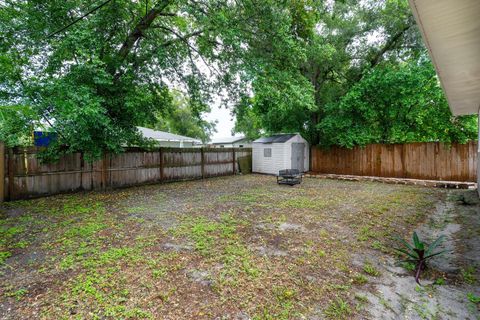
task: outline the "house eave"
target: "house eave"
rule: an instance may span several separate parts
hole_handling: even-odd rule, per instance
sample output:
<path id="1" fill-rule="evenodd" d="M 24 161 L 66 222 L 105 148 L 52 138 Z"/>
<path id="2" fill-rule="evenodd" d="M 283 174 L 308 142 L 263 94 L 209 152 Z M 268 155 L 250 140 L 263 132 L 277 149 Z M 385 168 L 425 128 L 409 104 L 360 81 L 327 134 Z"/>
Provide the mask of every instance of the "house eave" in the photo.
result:
<path id="1" fill-rule="evenodd" d="M 477 114 L 480 106 L 480 0 L 409 0 L 409 2 L 425 43 L 428 49 L 449 104 L 451 111 L 455 115 Z"/>

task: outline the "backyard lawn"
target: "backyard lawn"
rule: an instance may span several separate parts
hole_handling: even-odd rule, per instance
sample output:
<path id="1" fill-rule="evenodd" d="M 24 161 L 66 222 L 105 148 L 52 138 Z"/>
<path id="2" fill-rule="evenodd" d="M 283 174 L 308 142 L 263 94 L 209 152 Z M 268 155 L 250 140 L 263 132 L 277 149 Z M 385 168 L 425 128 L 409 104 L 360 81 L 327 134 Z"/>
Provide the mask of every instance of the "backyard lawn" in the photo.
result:
<path id="1" fill-rule="evenodd" d="M 479 291 L 477 286 L 480 236 L 479 207 L 474 191 L 460 191 L 374 183 L 341 181 L 307 178 L 300 186 L 276 186 L 274 176 L 246 175 L 132 188 L 105 192 L 78 193 L 4 204 L 0 212 L 0 319 L 7 319 L 334 319 L 397 318 L 422 319 L 478 319 Z M 410 265 L 397 266 L 399 258 L 392 249 L 392 235 L 409 237 L 414 229 L 427 238 L 447 234 L 446 247 L 455 250 L 443 258 L 438 258 L 422 277 L 422 286 L 415 285 Z"/>

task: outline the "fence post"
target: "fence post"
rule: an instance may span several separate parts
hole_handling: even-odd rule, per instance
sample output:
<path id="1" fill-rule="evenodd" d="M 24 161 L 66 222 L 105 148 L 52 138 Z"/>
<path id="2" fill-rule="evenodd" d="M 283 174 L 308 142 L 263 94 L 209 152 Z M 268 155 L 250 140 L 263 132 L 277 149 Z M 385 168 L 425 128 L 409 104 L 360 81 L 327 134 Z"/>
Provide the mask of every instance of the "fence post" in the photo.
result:
<path id="1" fill-rule="evenodd" d="M 14 200 L 15 198 L 15 192 L 14 175 L 15 171 L 14 166 L 14 159 L 13 148 L 9 148 L 8 153 L 8 199 L 10 200 Z"/>
<path id="2" fill-rule="evenodd" d="M 5 185 L 5 143 L 0 141 L 0 203 L 4 201 Z"/>
<path id="3" fill-rule="evenodd" d="M 164 177 L 164 173 L 163 166 L 164 168 L 163 161 L 163 151 L 162 147 L 159 147 L 159 165 L 160 181 L 163 181 Z"/>
<path id="4" fill-rule="evenodd" d="M 102 182 L 102 190 L 106 190 L 107 188 L 107 178 L 108 168 L 107 159 L 108 155 L 106 152 L 103 156 L 102 163 L 102 170 L 101 174 Z"/>
<path id="5" fill-rule="evenodd" d="M 201 147 L 201 176 L 203 180 L 205 177 L 205 162 L 204 153 L 204 149 L 205 148 Z"/>
<path id="6" fill-rule="evenodd" d="M 236 169 L 235 152 L 235 148 L 232 148 L 232 153 L 233 157 L 232 162 L 232 167 L 233 171 L 232 171 L 233 173 L 231 174 L 235 175 Z"/>

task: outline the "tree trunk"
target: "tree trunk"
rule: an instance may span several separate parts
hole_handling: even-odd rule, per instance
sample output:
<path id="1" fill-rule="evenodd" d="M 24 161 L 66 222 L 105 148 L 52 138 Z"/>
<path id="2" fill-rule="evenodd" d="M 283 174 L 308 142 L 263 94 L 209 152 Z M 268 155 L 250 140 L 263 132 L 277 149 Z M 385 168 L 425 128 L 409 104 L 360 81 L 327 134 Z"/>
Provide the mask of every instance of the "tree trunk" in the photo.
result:
<path id="1" fill-rule="evenodd" d="M 165 0 L 161 1 L 151 9 L 148 12 L 135 26 L 131 32 L 127 36 L 121 47 L 117 52 L 115 59 L 114 58 L 115 64 L 109 68 L 109 72 L 117 79 L 121 76 L 121 74 L 118 69 L 127 57 L 130 52 L 137 41 L 143 36 L 145 31 L 150 28 L 153 22 L 172 1 L 173 0 Z"/>

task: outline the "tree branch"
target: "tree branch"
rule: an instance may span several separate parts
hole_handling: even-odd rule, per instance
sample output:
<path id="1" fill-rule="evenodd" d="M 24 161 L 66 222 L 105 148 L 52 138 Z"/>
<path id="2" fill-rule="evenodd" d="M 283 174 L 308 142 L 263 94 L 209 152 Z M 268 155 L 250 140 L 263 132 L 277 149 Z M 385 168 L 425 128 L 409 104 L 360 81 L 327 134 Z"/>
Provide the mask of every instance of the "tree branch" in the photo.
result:
<path id="1" fill-rule="evenodd" d="M 164 42 L 161 46 L 166 47 L 178 41 L 187 42 L 188 39 L 202 34 L 206 30 L 198 30 L 183 36 L 171 29 L 167 27 L 161 26 L 155 26 L 155 28 L 160 28 L 170 32 L 174 34 L 177 38 Z"/>
<path id="2" fill-rule="evenodd" d="M 146 30 L 149 29 L 154 20 L 159 16 L 166 7 L 170 4 L 171 0 L 162 0 L 151 9 L 148 12 L 138 23 L 128 35 L 120 48 L 117 53 L 117 60 L 116 58 L 117 65 L 110 68 L 110 72 L 118 79 L 118 75 L 115 75 L 117 71 L 117 66 L 120 65 L 126 58 L 132 49 L 134 45 L 143 35 Z"/>
<path id="3" fill-rule="evenodd" d="M 407 24 L 394 35 L 377 51 L 373 54 L 371 58 L 366 61 L 367 67 L 363 68 L 353 80 L 353 82 L 358 82 L 364 77 L 365 71 L 374 67 L 381 62 L 382 57 L 390 50 L 394 49 L 400 39 L 405 33 L 407 31 L 411 28 L 413 24 Z"/>
<path id="4" fill-rule="evenodd" d="M 90 10 L 89 11 L 73 21 L 67 25 L 56 31 L 55 31 L 47 36 L 47 38 L 49 38 L 55 36 L 55 35 L 64 31 L 73 25 L 87 17 L 89 15 L 93 13 L 98 10 L 112 1 L 113 0 L 107 0 Z"/>
<path id="5" fill-rule="evenodd" d="M 160 14 L 171 2 L 168 0 L 163 0 L 158 4 L 153 7 L 140 21 L 130 33 L 127 37 L 118 51 L 117 55 L 119 63 L 123 62 L 132 48 L 136 41 L 142 37 L 144 32 L 151 26 L 153 22 Z"/>
<path id="6" fill-rule="evenodd" d="M 408 30 L 412 27 L 412 24 L 410 24 L 405 26 L 398 32 L 387 41 L 383 47 L 379 50 L 369 59 L 368 64 L 369 62 L 369 67 L 371 68 L 377 65 L 380 61 L 384 54 L 395 47 L 399 40 L 405 33 Z"/>

